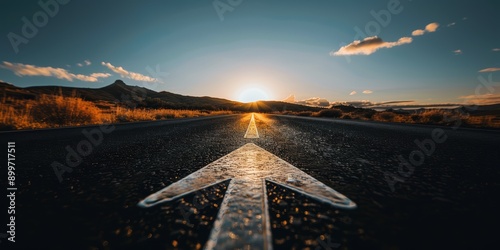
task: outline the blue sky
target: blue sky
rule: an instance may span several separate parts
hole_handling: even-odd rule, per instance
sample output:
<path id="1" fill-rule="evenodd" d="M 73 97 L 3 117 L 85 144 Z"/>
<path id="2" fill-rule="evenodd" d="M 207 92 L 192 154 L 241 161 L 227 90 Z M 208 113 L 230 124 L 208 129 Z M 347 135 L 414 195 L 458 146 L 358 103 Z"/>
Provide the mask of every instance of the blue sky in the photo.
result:
<path id="1" fill-rule="evenodd" d="M 474 94 L 481 77 L 499 82 L 500 69 L 500 24 L 498 17 L 499 1 L 419 1 L 415 0 L 353 1 L 342 0 L 308 1 L 246 0 L 111 1 L 41 0 L 50 4 L 50 14 L 36 1 L 21 1 L 7 0 L 0 3 L 1 24 L 0 29 L 0 80 L 23 86 L 57 85 L 95 88 L 105 86 L 120 78 L 129 84 L 188 95 L 220 97 L 235 100 L 247 89 L 261 89 L 269 99 L 283 100 L 292 93 L 297 101 L 319 96 L 330 101 L 363 101 L 378 102 L 411 100 L 417 103 L 462 103 L 470 98 L 500 101 L 499 90 Z M 24 17 L 31 23 L 37 18 L 39 26 L 23 35 Z M 365 33 L 358 36 L 357 29 Z"/>

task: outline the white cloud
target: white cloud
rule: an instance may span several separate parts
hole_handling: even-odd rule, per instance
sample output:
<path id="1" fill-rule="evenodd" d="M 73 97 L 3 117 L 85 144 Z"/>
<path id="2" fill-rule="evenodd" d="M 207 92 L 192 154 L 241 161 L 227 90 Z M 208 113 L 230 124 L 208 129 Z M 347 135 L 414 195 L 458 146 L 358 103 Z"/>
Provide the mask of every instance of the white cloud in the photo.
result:
<path id="1" fill-rule="evenodd" d="M 398 41 L 392 42 L 386 42 L 376 36 L 371 37 L 367 37 L 362 41 L 356 40 L 349 44 L 340 48 L 337 52 L 330 52 L 330 55 L 334 56 L 353 55 L 368 55 L 372 54 L 378 50 L 382 48 L 390 48 L 401 45 L 411 43 L 413 38 L 409 37 L 401 37 Z"/>
<path id="2" fill-rule="evenodd" d="M 492 51 L 496 52 L 500 51 L 500 48 L 493 48 Z"/>
<path id="3" fill-rule="evenodd" d="M 319 97 L 314 97 L 303 100 L 301 100 L 297 101 L 294 94 L 292 94 L 287 97 L 287 98 L 283 100 L 283 102 L 294 103 L 305 105 L 313 106 L 326 107 L 330 105 L 330 103 L 327 99 Z"/>
<path id="4" fill-rule="evenodd" d="M 158 79 L 148 76 L 139 73 L 131 72 L 126 70 L 122 67 L 118 66 L 119 67 L 114 66 L 108 62 L 109 63 L 104 62 L 100 63 L 116 73 L 123 77 L 134 80 L 138 81 L 151 82 L 158 82 Z"/>
<path id="5" fill-rule="evenodd" d="M 98 81 L 98 78 L 106 78 L 112 75 L 108 73 L 93 73 L 89 76 L 88 75 L 76 74 L 72 74 L 73 76 L 73 78 L 83 81 L 90 82 L 94 82 Z"/>
<path id="6" fill-rule="evenodd" d="M 459 97 L 459 99 L 463 99 L 465 103 L 466 104 L 485 105 L 496 104 L 500 103 L 500 94 L 498 93 L 486 93 L 488 94 L 479 95 L 475 95 L 463 96 Z M 493 90 L 497 92 L 500 91 L 500 87 L 496 86 L 492 88 L 494 89 Z"/>
<path id="7" fill-rule="evenodd" d="M 424 34 L 425 32 L 425 30 L 420 29 L 416 29 L 418 30 L 414 30 L 412 33 L 412 36 L 420 36 Z"/>
<path id="8" fill-rule="evenodd" d="M 357 92 L 356 91 L 352 91 L 349 95 L 352 95 L 350 96 L 357 94 Z"/>
<path id="9" fill-rule="evenodd" d="M 97 82 L 99 78 L 106 78 L 112 75 L 108 73 L 94 73 L 90 75 L 76 74 L 68 72 L 67 70 L 62 68 L 46 67 L 41 67 L 33 65 L 18 63 L 14 63 L 3 61 L 3 64 L 0 64 L 0 67 L 6 69 L 11 70 L 15 74 L 20 77 L 27 76 L 40 76 L 53 77 L 69 81 L 73 81 L 75 79 L 82 81 L 91 82 Z"/>
<path id="10" fill-rule="evenodd" d="M 480 72 L 482 73 L 487 72 L 491 72 L 500 71 L 500 68 L 486 68 L 479 71 Z"/>
<path id="11" fill-rule="evenodd" d="M 297 103 L 306 105 L 317 106 L 325 107 L 330 105 L 330 103 L 327 99 L 319 97 L 314 97 L 304 100 L 295 102 Z"/>
<path id="12" fill-rule="evenodd" d="M 430 32 L 434 32 L 438 29 L 439 25 L 438 23 L 434 22 L 435 23 L 431 23 L 427 25 L 426 25 L 425 29 L 419 29 L 415 30 L 412 32 L 412 36 L 420 36 L 425 34 L 426 33 Z"/>
<path id="13" fill-rule="evenodd" d="M 462 50 L 458 49 L 459 50 L 455 50 L 452 52 L 456 55 L 459 55 L 463 53 Z"/>
<path id="14" fill-rule="evenodd" d="M 411 43 L 414 40 L 410 37 L 402 37 L 394 42 L 385 42 L 380 38 L 376 36 L 366 37 L 362 41 L 356 40 L 347 45 L 341 47 L 339 50 L 330 52 L 330 56 L 336 56 L 359 55 L 369 55 L 375 53 L 378 49 L 385 48 L 391 48 L 393 47 Z M 412 36 L 420 36 L 426 33 L 430 32 L 434 32 L 439 28 L 439 24 L 435 22 L 426 25 L 425 29 L 417 29 L 412 32 Z"/>
<path id="15" fill-rule="evenodd" d="M 434 32 L 438 29 L 439 25 L 438 23 L 434 22 L 435 23 L 431 23 L 426 26 L 425 29 L 428 32 Z"/>
<path id="16" fill-rule="evenodd" d="M 451 22 L 453 23 L 450 23 L 446 26 L 449 27 L 456 25 L 456 22 Z"/>
<path id="17" fill-rule="evenodd" d="M 89 60 L 84 60 L 83 62 L 75 64 L 79 67 L 88 66 L 92 64 Z"/>
<path id="18" fill-rule="evenodd" d="M 371 94 L 374 92 L 371 90 L 365 90 L 361 93 L 366 94 Z"/>
<path id="19" fill-rule="evenodd" d="M 106 78 L 111 76 L 111 74 L 107 73 L 93 73 L 89 76 L 99 78 Z"/>
<path id="20" fill-rule="evenodd" d="M 334 102 L 331 104 L 336 105 L 349 105 L 353 106 L 357 108 L 370 106 L 374 104 L 368 100 L 358 100 L 360 101 L 356 101 L 338 102 Z"/>

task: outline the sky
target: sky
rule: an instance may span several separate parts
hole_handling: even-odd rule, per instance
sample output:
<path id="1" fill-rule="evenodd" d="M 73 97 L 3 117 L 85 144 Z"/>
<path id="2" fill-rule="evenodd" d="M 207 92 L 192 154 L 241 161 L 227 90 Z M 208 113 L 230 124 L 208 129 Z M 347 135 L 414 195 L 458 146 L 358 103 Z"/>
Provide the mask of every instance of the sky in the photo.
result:
<path id="1" fill-rule="evenodd" d="M 97 88 L 111 84 L 118 78 L 129 84 L 186 95 L 219 97 L 234 100 L 243 100 L 245 95 L 259 95 L 262 99 L 281 100 L 325 100 L 329 102 L 363 102 L 378 103 L 400 101 L 413 104 L 467 103 L 472 100 L 477 103 L 500 103 L 500 22 L 498 18 L 500 2 L 491 0 L 459 1 L 391 0 L 376 1 L 318 0 L 312 1 L 244 0 L 177 0 L 123 1 L 101 0 L 78 1 L 74 0 L 6 0 L 0 2 L 0 79 L 21 87 L 51 85 Z"/>

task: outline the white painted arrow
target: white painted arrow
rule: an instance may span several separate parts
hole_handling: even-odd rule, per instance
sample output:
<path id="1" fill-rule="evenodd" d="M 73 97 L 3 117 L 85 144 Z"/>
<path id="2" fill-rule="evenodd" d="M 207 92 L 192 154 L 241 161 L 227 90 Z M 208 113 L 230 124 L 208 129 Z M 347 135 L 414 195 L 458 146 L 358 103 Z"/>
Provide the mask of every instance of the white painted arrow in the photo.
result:
<path id="1" fill-rule="evenodd" d="M 150 207 L 161 203 L 170 201 L 229 179 L 231 180 L 207 243 L 205 249 L 245 249 L 249 247 L 253 249 L 272 249 L 266 189 L 265 181 L 269 181 L 309 196 L 319 201 L 328 203 L 339 208 L 351 209 L 356 207 L 355 203 L 343 195 L 300 170 L 285 161 L 252 143 L 251 142 L 163 189 L 147 197 L 138 204 L 142 207 Z"/>
<path id="2" fill-rule="evenodd" d="M 248 128 L 247 129 L 246 134 L 245 132 L 244 138 L 259 138 L 259 136 L 255 120 L 254 115 L 254 113 L 252 113 Z"/>

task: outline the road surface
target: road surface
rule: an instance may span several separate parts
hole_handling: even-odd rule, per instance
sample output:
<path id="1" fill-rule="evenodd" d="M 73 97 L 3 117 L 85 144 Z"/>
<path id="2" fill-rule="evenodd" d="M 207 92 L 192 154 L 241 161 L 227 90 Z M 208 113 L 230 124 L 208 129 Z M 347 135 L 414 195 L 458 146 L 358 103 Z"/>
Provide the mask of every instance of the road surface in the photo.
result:
<path id="1" fill-rule="evenodd" d="M 226 116 L 124 124 L 105 127 L 88 127 L 0 133 L 2 147 L 6 150 L 8 141 L 15 141 L 16 149 L 16 236 L 14 245 L 2 237 L 0 246 L 62 249 L 202 249 L 207 241 L 228 184 L 223 182 L 210 188 L 162 205 L 145 209 L 137 205 L 141 200 L 250 142 L 277 156 L 348 197 L 358 205 L 355 210 L 343 210 L 313 200 L 301 194 L 267 182 L 271 234 L 273 249 L 361 249 L 450 249 L 483 248 L 500 244 L 496 229 L 500 222 L 500 203 L 496 201 L 500 190 L 500 132 L 496 131 L 328 119 L 256 114 L 255 121 L 259 138 L 245 138 L 251 114 Z M 2 224 L 8 224 L 7 208 L 9 204 L 6 198 L 2 210 Z M 7 170 L 5 166 L 1 172 L 3 187 L 7 187 Z M 5 155 L 1 158 L 7 167 Z"/>

